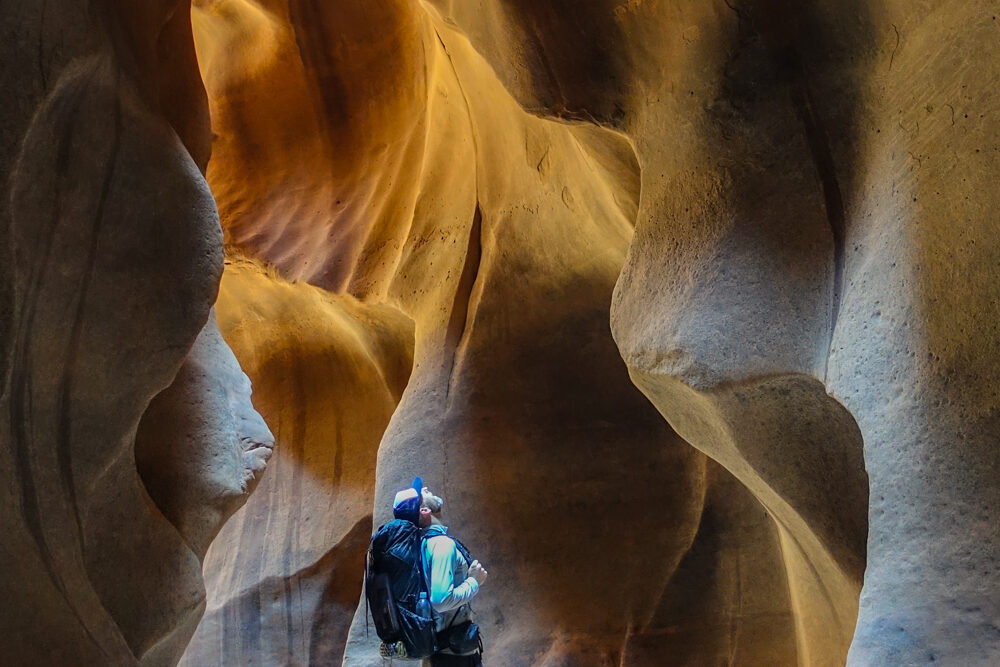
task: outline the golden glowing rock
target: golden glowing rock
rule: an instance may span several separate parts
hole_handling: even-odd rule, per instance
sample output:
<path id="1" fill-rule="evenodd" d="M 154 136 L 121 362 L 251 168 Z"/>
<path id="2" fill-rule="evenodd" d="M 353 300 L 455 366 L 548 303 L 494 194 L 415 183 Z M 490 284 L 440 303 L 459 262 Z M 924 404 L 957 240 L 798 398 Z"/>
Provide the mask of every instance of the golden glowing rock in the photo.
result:
<path id="1" fill-rule="evenodd" d="M 407 382 L 412 360 L 413 324 L 391 306 L 362 304 L 351 296 L 330 294 L 304 283 L 288 283 L 272 272 L 246 260 L 233 260 L 225 270 L 216 307 L 221 330 L 254 383 L 254 403 L 274 430 L 278 444 L 265 476 L 249 501 L 222 530 L 205 559 L 208 610 L 182 661 L 187 665 L 264 663 L 269 664 L 326 664 L 340 660 L 360 590 L 360 570 L 370 533 L 378 442 Z"/>
<path id="2" fill-rule="evenodd" d="M 445 499 L 445 520 L 492 572 L 476 603 L 490 666 L 1000 664 L 1000 446 L 1000 229 L 994 213 L 1000 159 L 998 13 L 990 0 L 683 0 L 285 0 L 7 2 L 0 11 L 0 195 L 0 600 L 0 659 L 13 664 L 316 664 L 381 665 L 359 601 L 363 554 L 372 528 L 388 518 L 390 498 L 417 473 Z"/>
<path id="3" fill-rule="evenodd" d="M 636 214 L 639 171 L 629 141 L 605 128 L 535 119 L 517 104 L 461 33 L 426 6 L 403 3 L 305 3 L 267 7 L 227 2 L 201 4 L 195 14 L 195 32 L 217 135 L 209 171 L 229 244 L 274 266 L 282 276 L 393 308 L 414 321 L 413 371 L 380 444 L 374 496 L 375 524 L 387 519 L 390 497 L 417 472 L 446 497 L 446 519 L 495 574 L 477 601 L 493 664 L 618 664 L 624 654 L 639 662 L 677 644 L 669 633 L 694 590 L 712 592 L 726 609 L 708 606 L 686 632 L 691 660 L 711 660 L 735 652 L 788 662 L 794 653 L 790 604 L 778 553 L 778 536 L 755 501 L 721 471 L 676 437 L 630 383 L 608 330 L 607 312 Z M 206 573 L 218 604 L 242 610 L 227 620 L 211 609 L 186 659 L 196 665 L 206 654 L 237 662 L 256 657 L 293 663 L 309 653 L 322 609 L 310 602 L 291 632 L 279 610 L 259 610 L 252 601 L 270 596 L 278 581 L 241 573 L 236 547 L 222 560 L 209 556 Z M 226 334 L 254 381 L 262 412 L 275 429 L 279 447 L 269 475 L 237 521 L 259 520 L 289 526 L 280 475 L 284 420 L 270 414 L 302 373 L 294 346 L 265 379 L 253 357 L 280 343 L 242 343 Z M 338 512 L 318 524 L 324 537 L 300 559 L 291 543 L 251 559 L 256 564 L 283 553 L 302 565 L 265 571 L 298 586 L 315 563 L 364 545 Z M 325 400 L 301 419 L 322 449 L 338 422 L 330 413 L 344 396 L 330 376 Z M 344 652 L 346 664 L 379 664 L 375 642 L 364 635 L 363 604 Z M 711 561 L 683 564 L 691 589 L 670 582 L 692 544 L 713 554 Z M 258 634 L 249 649 L 222 634 L 234 616 Z M 227 290 L 225 280 L 219 310 L 255 303 L 257 290 Z M 736 636 L 716 631 L 741 615 L 769 632 Z M 762 544 L 751 558 L 712 545 L 731 539 Z M 332 575 L 338 595 L 359 583 L 352 573 Z M 372 452 L 373 435 L 358 435 L 349 446 Z M 333 332 L 319 338 L 335 351 L 345 336 Z M 741 594 L 754 596 L 739 613 L 730 601 Z M 739 564 L 758 575 L 735 584 Z M 289 656 L 288 633 L 299 642 Z M 242 325 L 247 341 L 257 335 Z"/>

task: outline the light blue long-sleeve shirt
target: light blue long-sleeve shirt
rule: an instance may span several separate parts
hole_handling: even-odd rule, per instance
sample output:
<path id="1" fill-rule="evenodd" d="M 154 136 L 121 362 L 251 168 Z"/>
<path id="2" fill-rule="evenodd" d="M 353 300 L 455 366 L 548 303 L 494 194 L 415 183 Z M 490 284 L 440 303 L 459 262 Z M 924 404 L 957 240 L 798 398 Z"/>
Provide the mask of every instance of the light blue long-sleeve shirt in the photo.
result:
<path id="1" fill-rule="evenodd" d="M 427 529 L 433 536 L 425 539 L 423 543 L 424 573 L 430 590 L 430 599 L 432 607 L 438 615 L 437 630 L 440 631 L 452 624 L 459 624 L 471 617 L 471 610 L 467 603 L 479 592 L 479 583 L 468 575 L 470 565 L 458 550 L 454 540 L 447 536 L 447 527 L 435 525 Z"/>

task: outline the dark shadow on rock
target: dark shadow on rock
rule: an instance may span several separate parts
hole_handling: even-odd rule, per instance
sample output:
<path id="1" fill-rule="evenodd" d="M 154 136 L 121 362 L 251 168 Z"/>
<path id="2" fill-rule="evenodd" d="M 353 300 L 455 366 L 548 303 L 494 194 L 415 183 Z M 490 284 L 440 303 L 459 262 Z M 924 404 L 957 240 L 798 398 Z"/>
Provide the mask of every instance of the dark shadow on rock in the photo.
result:
<path id="1" fill-rule="evenodd" d="M 695 667 L 726 664 L 753 665 L 792 665 L 798 662 L 794 622 L 785 571 L 782 566 L 778 535 L 773 522 L 764 509 L 741 483 L 715 462 L 709 460 L 705 506 L 693 544 L 664 588 L 658 608 L 650 622 L 629 636 L 623 663 L 632 667 L 659 667 L 668 659 L 670 665 Z"/>

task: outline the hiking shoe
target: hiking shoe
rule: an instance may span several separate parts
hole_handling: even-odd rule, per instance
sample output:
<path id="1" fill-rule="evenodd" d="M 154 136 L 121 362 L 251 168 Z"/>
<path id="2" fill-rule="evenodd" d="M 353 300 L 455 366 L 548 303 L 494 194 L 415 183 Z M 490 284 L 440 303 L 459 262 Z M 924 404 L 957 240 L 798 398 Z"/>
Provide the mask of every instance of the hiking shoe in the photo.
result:
<path id="1" fill-rule="evenodd" d="M 383 643 L 380 644 L 379 652 L 381 657 L 386 658 L 404 658 L 408 657 L 404 645 L 400 642 L 396 642 L 390 645 Z"/>

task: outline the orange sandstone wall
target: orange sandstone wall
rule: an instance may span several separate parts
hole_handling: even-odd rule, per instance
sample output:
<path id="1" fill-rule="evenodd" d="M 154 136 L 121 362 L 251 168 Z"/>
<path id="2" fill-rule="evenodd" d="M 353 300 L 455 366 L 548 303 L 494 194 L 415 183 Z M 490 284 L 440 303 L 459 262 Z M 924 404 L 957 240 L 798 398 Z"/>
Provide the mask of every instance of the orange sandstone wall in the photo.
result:
<path id="1" fill-rule="evenodd" d="M 992 185 L 998 171 L 998 9 L 992 0 L 709 0 L 548 0 L 208 0 L 139 2 L 6 3 L 0 11 L 0 203 L 0 598 L 0 661 L 16 664 L 382 664 L 358 603 L 363 550 L 394 492 L 418 473 L 446 499 L 446 520 L 492 572 L 477 604 L 491 665 L 771 665 L 994 664 L 1000 661 L 1000 476 L 1000 334 L 1000 236 Z"/>
<path id="2" fill-rule="evenodd" d="M 413 322 L 389 306 L 364 304 L 347 295 L 333 295 L 304 283 L 289 283 L 265 268 L 245 260 L 228 260 L 217 304 L 219 327 L 254 383 L 254 402 L 273 429 L 278 446 L 257 492 L 222 530 L 205 559 L 207 611 L 181 663 L 189 665 L 228 664 L 324 664 L 340 661 L 360 590 L 360 573 L 370 533 L 378 443 L 406 385 L 412 361 Z"/>
<path id="3" fill-rule="evenodd" d="M 375 525 L 385 520 L 392 494 L 416 472 L 446 497 L 448 521 L 494 574 L 477 603 L 493 664 L 619 664 L 625 654 L 638 665 L 677 645 L 676 628 L 683 624 L 692 663 L 740 653 L 764 661 L 794 662 L 796 652 L 789 600 L 775 531 L 760 506 L 730 478 L 676 436 L 630 382 L 607 326 L 611 294 L 631 237 L 640 176 L 631 145 L 623 136 L 591 125 L 537 119 L 518 105 L 460 31 L 427 6 L 398 2 L 256 4 L 227 2 L 196 5 L 195 34 L 217 135 L 209 172 L 229 246 L 270 264 L 284 278 L 399 312 L 413 321 L 413 370 L 378 447 L 373 506 Z M 270 538 L 289 527 L 288 486 L 274 477 L 240 515 L 244 533 L 273 544 L 215 560 L 209 555 L 210 610 L 185 659 L 304 661 L 323 611 L 310 603 L 294 621 L 254 599 L 285 600 L 304 575 L 296 567 L 268 569 L 267 562 L 291 558 L 313 573 L 325 550 L 356 550 L 372 525 L 343 543 L 344 511 L 310 515 L 324 530 L 312 557 L 298 559 L 295 543 Z M 305 370 L 291 357 L 265 374 L 250 360 L 268 347 L 232 342 L 261 393 L 283 401 Z M 328 457 L 340 418 L 333 414 L 339 379 L 332 373 L 315 391 L 332 399 L 302 418 L 318 457 Z M 362 605 L 343 651 L 345 664 L 379 664 L 376 641 L 365 637 Z M 677 617 L 695 591 L 711 590 L 719 601 L 688 620 Z M 373 451 L 371 436 L 347 430 L 346 451 Z M 333 587 L 359 595 L 357 572 L 336 573 Z M 301 439 L 280 425 L 274 467 L 284 465 L 282 438 Z M 743 622 L 770 630 L 767 634 L 722 631 Z M 230 627 L 255 628 L 243 644 L 224 632 Z M 711 547 L 734 539 L 762 545 L 751 554 L 744 546 Z M 687 572 L 690 585 L 671 585 L 674 572 Z M 694 544 L 712 556 L 684 559 Z M 327 345 L 337 350 L 343 335 L 331 333 Z"/>

